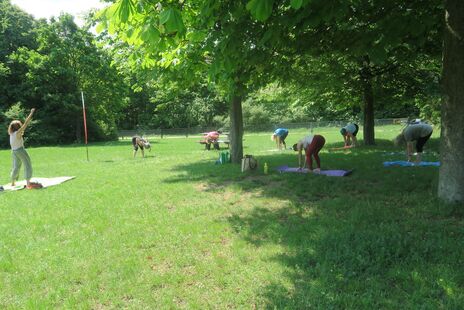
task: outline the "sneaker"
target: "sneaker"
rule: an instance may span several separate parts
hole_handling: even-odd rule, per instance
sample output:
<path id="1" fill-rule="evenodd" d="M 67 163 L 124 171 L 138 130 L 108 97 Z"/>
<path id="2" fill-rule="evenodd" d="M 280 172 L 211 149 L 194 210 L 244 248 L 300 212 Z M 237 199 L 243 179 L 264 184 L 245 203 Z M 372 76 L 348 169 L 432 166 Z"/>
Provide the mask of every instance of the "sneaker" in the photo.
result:
<path id="1" fill-rule="evenodd" d="M 42 184 L 38 183 L 30 182 L 28 186 L 25 187 L 28 189 L 38 189 L 43 188 Z"/>

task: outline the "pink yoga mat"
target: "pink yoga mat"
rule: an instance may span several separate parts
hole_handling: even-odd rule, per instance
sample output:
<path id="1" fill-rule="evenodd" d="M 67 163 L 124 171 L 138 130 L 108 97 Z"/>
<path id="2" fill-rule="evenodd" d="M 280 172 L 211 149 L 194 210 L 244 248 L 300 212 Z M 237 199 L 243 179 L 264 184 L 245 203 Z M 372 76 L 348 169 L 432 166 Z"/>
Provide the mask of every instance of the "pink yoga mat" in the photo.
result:
<path id="1" fill-rule="evenodd" d="M 322 170 L 318 173 L 313 173 L 315 174 L 319 174 L 329 176 L 343 177 L 351 174 L 353 170 Z M 282 173 L 309 173 L 308 169 L 306 168 L 299 170 L 301 169 L 294 167 L 282 166 L 277 168 L 278 171 Z"/>

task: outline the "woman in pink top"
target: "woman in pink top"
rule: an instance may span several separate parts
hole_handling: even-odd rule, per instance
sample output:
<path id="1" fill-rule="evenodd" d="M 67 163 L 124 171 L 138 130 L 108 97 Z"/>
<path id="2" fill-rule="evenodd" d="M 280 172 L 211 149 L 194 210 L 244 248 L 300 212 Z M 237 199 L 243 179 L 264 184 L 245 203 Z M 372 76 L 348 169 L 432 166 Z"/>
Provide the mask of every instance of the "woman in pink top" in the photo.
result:
<path id="1" fill-rule="evenodd" d="M 219 137 L 220 133 L 216 131 L 214 131 L 206 133 L 205 138 L 207 141 L 211 143 L 216 142 Z"/>
<path id="2" fill-rule="evenodd" d="M 210 131 L 212 132 L 205 133 L 204 136 L 205 146 L 207 150 L 210 150 L 211 144 L 213 144 L 214 148 L 218 150 L 219 150 L 219 144 L 217 140 L 219 139 L 220 131 Z"/>

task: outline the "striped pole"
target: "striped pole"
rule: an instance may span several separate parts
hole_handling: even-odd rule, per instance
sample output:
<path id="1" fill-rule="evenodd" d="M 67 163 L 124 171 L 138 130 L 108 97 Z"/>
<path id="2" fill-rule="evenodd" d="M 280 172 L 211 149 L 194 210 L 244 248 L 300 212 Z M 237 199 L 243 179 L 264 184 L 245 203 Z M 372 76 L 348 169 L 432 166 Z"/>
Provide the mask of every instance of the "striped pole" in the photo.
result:
<path id="1" fill-rule="evenodd" d="M 86 120 L 86 116 L 85 105 L 83 91 L 81 91 L 82 105 L 83 113 L 84 129 L 85 141 L 87 157 L 87 161 L 89 161 L 88 144 L 87 127 Z"/>

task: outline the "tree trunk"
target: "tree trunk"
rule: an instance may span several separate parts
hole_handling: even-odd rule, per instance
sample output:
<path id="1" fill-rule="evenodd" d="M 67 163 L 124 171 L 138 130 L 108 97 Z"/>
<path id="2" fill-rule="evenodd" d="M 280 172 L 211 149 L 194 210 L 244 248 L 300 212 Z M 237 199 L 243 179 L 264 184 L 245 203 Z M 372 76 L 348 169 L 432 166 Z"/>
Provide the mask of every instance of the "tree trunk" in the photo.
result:
<path id="1" fill-rule="evenodd" d="M 445 7 L 446 21 L 444 39 L 443 66 L 443 82 L 444 96 L 442 106 L 440 147 L 441 161 L 441 165 L 439 175 L 438 192 L 438 196 L 446 202 L 464 202 L 464 162 L 463 158 L 464 150 L 464 59 L 464 1 L 460 0 L 445 0 Z"/>
<path id="2" fill-rule="evenodd" d="M 242 104 L 242 97 L 238 92 L 234 92 L 236 93 L 232 96 L 230 112 L 230 141 L 231 163 L 240 163 L 243 156 L 243 127 Z"/>
<path id="3" fill-rule="evenodd" d="M 373 75 L 371 71 L 369 57 L 365 56 L 362 62 L 361 77 L 361 81 L 363 89 L 363 99 L 364 103 L 363 112 L 364 119 L 363 124 L 363 139 L 365 145 L 375 145 L 374 117 L 374 97 L 372 83 Z"/>

